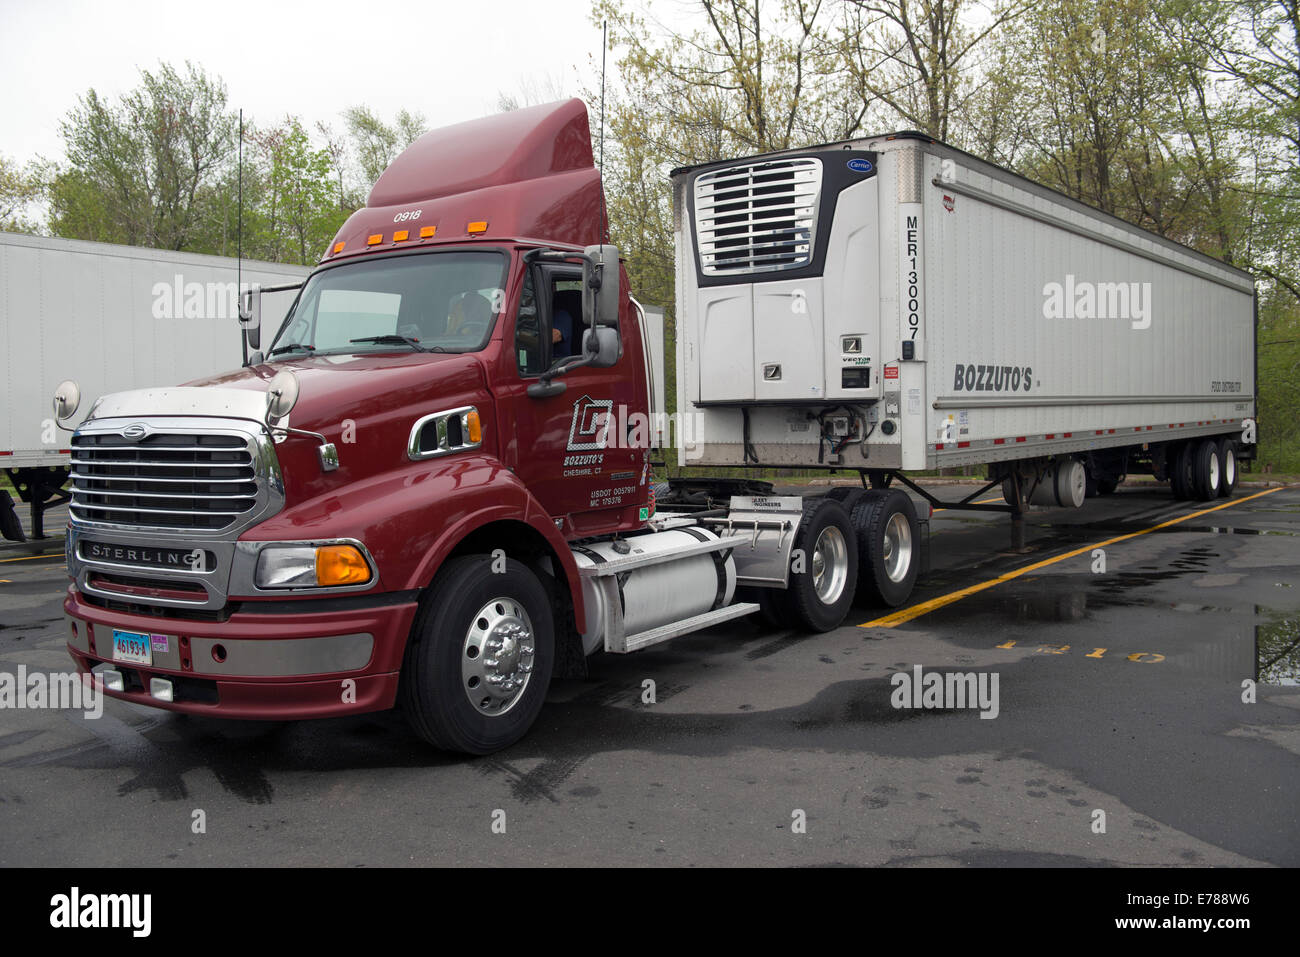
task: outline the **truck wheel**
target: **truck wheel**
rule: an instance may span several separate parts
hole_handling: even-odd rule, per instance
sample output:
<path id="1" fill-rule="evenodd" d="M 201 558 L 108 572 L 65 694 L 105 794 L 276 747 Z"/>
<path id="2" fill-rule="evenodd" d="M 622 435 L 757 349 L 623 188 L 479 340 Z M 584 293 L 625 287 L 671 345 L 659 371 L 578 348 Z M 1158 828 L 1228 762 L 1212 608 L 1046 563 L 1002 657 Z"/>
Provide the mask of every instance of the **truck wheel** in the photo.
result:
<path id="1" fill-rule="evenodd" d="M 858 551 L 850 515 L 841 504 L 830 498 L 823 497 L 807 501 L 793 544 L 794 550 L 802 550 L 802 561 L 793 560 L 788 587 L 784 593 L 772 591 L 771 599 L 775 618 L 789 627 L 812 632 L 824 632 L 839 627 L 853 602 L 858 578 Z"/>
<path id="2" fill-rule="evenodd" d="M 1226 498 L 1231 496 L 1235 490 L 1238 482 L 1238 475 L 1236 455 L 1236 441 L 1227 437 L 1219 440 L 1219 456 L 1221 468 L 1219 495 Z"/>
<path id="3" fill-rule="evenodd" d="M 857 534 L 859 549 L 859 594 L 874 603 L 896 608 L 910 597 L 918 573 L 920 554 L 920 543 L 917 519 L 912 501 L 904 492 L 895 489 L 876 493 L 864 499 L 855 507 L 852 517 Z"/>
<path id="4" fill-rule="evenodd" d="M 1191 488 L 1194 495 L 1199 501 L 1207 501 L 1219 497 L 1222 476 L 1218 442 L 1212 439 L 1205 439 L 1194 446 L 1191 455 Z"/>
<path id="5" fill-rule="evenodd" d="M 405 655 L 400 688 L 402 708 L 416 734 L 439 749 L 482 755 L 492 753 L 517 742 L 532 726 L 544 702 L 554 662 L 554 632 L 549 597 L 534 573 L 520 562 L 506 558 L 505 573 L 494 573 L 491 557 L 478 555 L 453 558 L 439 573 L 416 618 Z"/>
<path id="6" fill-rule="evenodd" d="M 1192 494 L 1190 478 L 1190 454 L 1192 447 L 1191 443 L 1181 443 L 1168 458 L 1167 465 L 1171 490 L 1176 500 L 1184 500 L 1190 498 Z"/>
<path id="7" fill-rule="evenodd" d="M 1117 478 L 1102 478 L 1096 480 L 1096 490 L 1098 495 L 1105 496 L 1113 494 L 1124 480 L 1126 476 L 1120 476 Z"/>

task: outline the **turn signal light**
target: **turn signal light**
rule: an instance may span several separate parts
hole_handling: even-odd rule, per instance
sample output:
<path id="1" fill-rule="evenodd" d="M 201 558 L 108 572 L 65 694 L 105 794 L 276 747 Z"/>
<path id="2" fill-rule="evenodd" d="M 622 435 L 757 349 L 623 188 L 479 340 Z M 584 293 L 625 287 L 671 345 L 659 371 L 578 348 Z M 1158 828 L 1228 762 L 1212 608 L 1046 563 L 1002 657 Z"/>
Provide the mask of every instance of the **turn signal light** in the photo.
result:
<path id="1" fill-rule="evenodd" d="M 328 586 L 361 584 L 370 580 L 371 575 L 369 567 L 361 552 L 353 545 L 342 544 L 318 547 L 316 551 L 316 577 L 318 586 Z"/>
<path id="2" fill-rule="evenodd" d="M 480 443 L 482 439 L 481 423 L 479 414 L 476 410 L 472 410 L 466 414 L 466 427 L 468 435 L 468 440 L 472 443 Z"/>

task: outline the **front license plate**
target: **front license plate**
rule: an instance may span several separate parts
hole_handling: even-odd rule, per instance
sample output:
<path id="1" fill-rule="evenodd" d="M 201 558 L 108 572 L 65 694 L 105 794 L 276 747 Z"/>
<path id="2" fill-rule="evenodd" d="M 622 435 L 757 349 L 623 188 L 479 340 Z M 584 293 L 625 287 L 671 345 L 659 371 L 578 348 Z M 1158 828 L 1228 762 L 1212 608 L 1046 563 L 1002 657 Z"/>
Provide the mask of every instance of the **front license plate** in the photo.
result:
<path id="1" fill-rule="evenodd" d="M 153 663 L 149 635 L 113 630 L 113 660 L 149 665 Z"/>

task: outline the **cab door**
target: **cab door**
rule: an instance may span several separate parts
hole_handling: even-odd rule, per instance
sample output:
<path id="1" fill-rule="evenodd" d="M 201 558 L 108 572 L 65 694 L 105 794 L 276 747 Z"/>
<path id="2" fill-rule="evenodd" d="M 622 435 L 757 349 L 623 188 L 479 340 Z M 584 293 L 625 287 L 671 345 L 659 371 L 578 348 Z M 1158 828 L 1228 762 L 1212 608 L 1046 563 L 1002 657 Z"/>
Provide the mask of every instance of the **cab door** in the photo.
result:
<path id="1" fill-rule="evenodd" d="M 547 264 L 528 267 L 522 283 L 512 323 L 506 324 L 505 335 L 514 352 L 502 351 L 500 419 L 504 459 L 569 538 L 635 528 L 643 521 L 641 511 L 648 501 L 646 437 L 650 434 L 643 377 L 636 375 L 640 353 L 639 340 L 629 334 L 633 321 L 625 308 L 620 330 L 624 353 L 615 365 L 606 369 L 583 366 L 551 380 L 564 390 L 545 398 L 535 398 L 526 391 L 557 358 L 581 353 L 583 331 L 581 296 L 582 276 L 580 265 Z"/>

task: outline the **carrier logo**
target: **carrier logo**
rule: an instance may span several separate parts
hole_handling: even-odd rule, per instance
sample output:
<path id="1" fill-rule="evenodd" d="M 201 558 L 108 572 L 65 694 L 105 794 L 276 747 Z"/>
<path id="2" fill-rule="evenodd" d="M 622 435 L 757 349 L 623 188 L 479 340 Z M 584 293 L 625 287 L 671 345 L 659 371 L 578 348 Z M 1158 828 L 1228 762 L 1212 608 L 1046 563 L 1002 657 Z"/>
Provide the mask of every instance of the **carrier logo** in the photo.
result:
<path id="1" fill-rule="evenodd" d="M 1033 383 L 1031 367 L 995 366 L 991 365 L 958 363 L 955 368 L 954 391 L 974 392 L 979 391 L 1031 391 Z"/>
<path id="2" fill-rule="evenodd" d="M 567 446 L 567 451 L 583 451 L 603 449 L 607 447 L 608 436 L 613 417 L 613 399 L 596 400 L 585 394 L 574 403 L 569 440 Z"/>
<path id="3" fill-rule="evenodd" d="M 848 161 L 846 165 L 851 170 L 864 173 L 871 171 L 872 165 L 870 161 L 862 158 L 856 158 Z"/>

